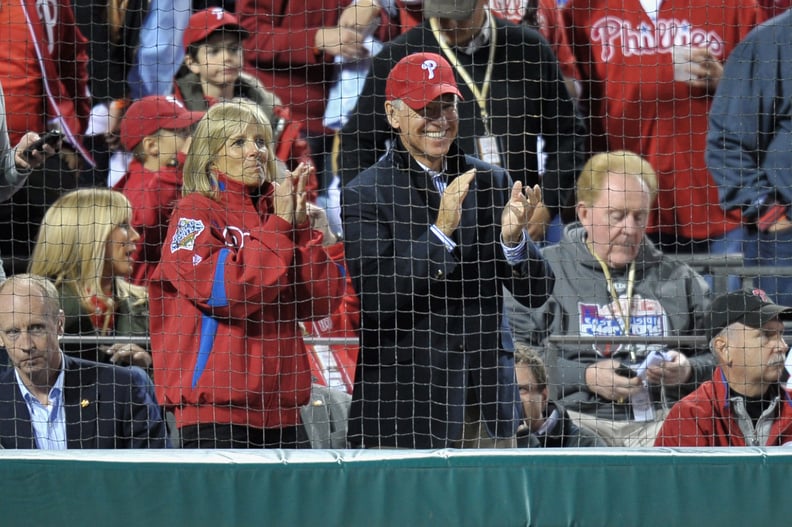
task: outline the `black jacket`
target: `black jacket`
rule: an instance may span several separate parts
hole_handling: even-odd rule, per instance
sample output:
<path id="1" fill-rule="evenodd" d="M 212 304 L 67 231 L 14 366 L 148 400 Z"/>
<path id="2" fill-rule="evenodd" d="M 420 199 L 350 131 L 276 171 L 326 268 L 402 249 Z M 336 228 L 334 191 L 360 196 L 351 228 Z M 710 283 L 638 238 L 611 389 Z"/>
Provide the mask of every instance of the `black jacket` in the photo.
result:
<path id="1" fill-rule="evenodd" d="M 124 17 L 117 37 L 112 36 L 108 16 L 108 1 L 86 0 L 75 0 L 73 6 L 76 22 L 80 31 L 88 39 L 88 53 L 90 58 L 88 65 L 91 95 L 95 102 L 106 102 L 127 97 L 130 91 L 126 81 L 129 70 L 137 61 L 136 55 L 139 45 L 140 30 L 149 9 L 149 0 L 129 0 L 123 12 Z"/>
<path id="2" fill-rule="evenodd" d="M 478 172 L 463 204 L 462 219 L 453 237 L 458 247 L 450 253 L 429 228 L 435 222 L 441 198 L 427 174 L 397 143 L 396 148 L 342 189 L 346 258 L 353 284 L 361 299 L 361 344 L 350 416 L 349 436 L 352 446 L 393 446 L 409 448 L 446 448 L 460 438 L 467 396 L 479 402 L 482 414 L 492 436 L 513 437 L 519 420 L 519 399 L 514 378 L 513 355 L 503 350 L 500 340 L 504 285 L 524 306 L 539 307 L 553 288 L 554 277 L 534 244 L 530 244 L 529 259 L 513 269 L 505 259 L 500 242 L 500 216 L 509 196 L 510 180 L 505 171 L 464 154 L 454 145 L 447 157 L 447 174 L 451 180 L 474 166 Z"/>
<path id="3" fill-rule="evenodd" d="M 557 403 L 550 401 L 545 412 L 549 415 L 556 411 L 557 418 L 549 429 L 540 434 L 531 433 L 527 427 L 521 427 L 517 434 L 517 446 L 521 448 L 571 448 L 594 447 L 606 447 L 610 446 L 596 434 L 575 424 L 564 407 Z"/>

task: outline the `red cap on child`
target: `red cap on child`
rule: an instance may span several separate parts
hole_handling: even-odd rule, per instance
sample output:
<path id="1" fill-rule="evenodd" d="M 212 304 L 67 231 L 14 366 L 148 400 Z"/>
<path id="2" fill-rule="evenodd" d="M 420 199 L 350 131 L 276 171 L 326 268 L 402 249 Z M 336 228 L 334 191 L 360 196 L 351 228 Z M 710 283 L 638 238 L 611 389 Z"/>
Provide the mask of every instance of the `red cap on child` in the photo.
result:
<path id="1" fill-rule="evenodd" d="M 144 137 L 152 135 L 161 129 L 172 130 L 178 130 L 187 128 L 199 121 L 205 112 L 192 112 L 187 110 L 183 104 L 172 97 L 160 96 L 147 96 L 133 103 L 126 112 L 120 124 L 120 134 L 121 142 L 125 149 L 130 152 L 142 141 Z"/>
<path id="2" fill-rule="evenodd" d="M 249 32 L 241 26 L 237 17 L 221 8 L 217 7 L 213 7 L 195 13 L 190 18 L 186 29 L 183 36 L 183 41 L 185 49 L 194 43 L 203 41 L 220 28 L 239 33 L 242 39 L 249 37 Z"/>
<path id="3" fill-rule="evenodd" d="M 386 81 L 386 100 L 391 101 L 397 99 L 403 100 L 409 107 L 416 111 L 420 110 L 442 94 L 452 93 L 463 99 L 458 88 L 452 66 L 442 57 L 434 53 L 416 53 L 403 58 L 393 67 Z"/>

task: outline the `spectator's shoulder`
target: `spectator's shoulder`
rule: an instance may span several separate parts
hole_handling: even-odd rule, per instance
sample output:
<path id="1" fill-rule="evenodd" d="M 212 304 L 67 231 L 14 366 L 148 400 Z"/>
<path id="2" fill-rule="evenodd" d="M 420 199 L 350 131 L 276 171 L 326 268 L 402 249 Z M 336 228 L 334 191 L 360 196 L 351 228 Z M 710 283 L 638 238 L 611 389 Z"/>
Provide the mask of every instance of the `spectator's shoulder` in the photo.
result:
<path id="1" fill-rule="evenodd" d="M 384 183 L 393 180 L 392 174 L 398 168 L 393 165 L 392 156 L 392 152 L 388 152 L 383 156 L 373 165 L 363 170 L 344 187 L 344 189 L 353 189 L 359 192 L 368 190 L 373 191 Z"/>
<path id="2" fill-rule="evenodd" d="M 546 43 L 546 41 L 539 31 L 524 24 L 515 24 L 509 21 L 496 17 L 496 28 L 507 36 L 506 41 L 510 43 L 521 42 L 531 44 Z"/>
<path id="3" fill-rule="evenodd" d="M 213 199 L 198 192 L 193 192 L 179 198 L 175 203 L 172 218 L 174 218 L 178 215 L 195 215 L 196 212 L 217 208 L 219 205 L 218 201 Z"/>
<path id="4" fill-rule="evenodd" d="M 73 357 L 68 355 L 64 355 L 65 367 L 66 373 L 75 372 L 79 374 L 82 384 L 86 384 L 91 382 L 88 376 L 95 378 L 95 382 L 102 386 L 109 384 L 125 385 L 134 384 L 135 379 L 132 373 L 128 368 L 111 364 L 106 364 L 84 359 Z"/>
<path id="5" fill-rule="evenodd" d="M 10 366 L 0 369 L 0 384 L 5 384 L 13 382 L 16 382 L 13 365 L 8 365 Z"/>
<path id="6" fill-rule="evenodd" d="M 477 173 L 476 178 L 479 188 L 484 188 L 485 185 L 499 189 L 510 188 L 512 183 L 511 179 L 507 172 L 501 167 L 488 163 L 470 155 L 465 154 L 464 159 L 465 165 L 476 169 Z M 464 167 L 459 171 L 461 172 L 465 170 Z"/>

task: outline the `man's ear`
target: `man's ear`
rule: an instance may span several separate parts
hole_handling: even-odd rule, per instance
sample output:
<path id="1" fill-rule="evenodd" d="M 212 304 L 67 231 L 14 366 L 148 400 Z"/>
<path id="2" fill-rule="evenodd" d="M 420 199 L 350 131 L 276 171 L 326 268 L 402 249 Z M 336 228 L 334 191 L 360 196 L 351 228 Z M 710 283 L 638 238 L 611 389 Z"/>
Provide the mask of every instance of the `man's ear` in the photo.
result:
<path id="1" fill-rule="evenodd" d="M 581 223 L 585 223 L 585 220 L 590 212 L 588 208 L 584 202 L 581 201 L 576 204 L 576 212 L 578 219 Z"/>
<path id="2" fill-rule="evenodd" d="M 65 312 L 61 309 L 58 314 L 56 328 L 57 326 L 57 333 L 58 337 L 63 336 L 65 331 Z"/>
<path id="3" fill-rule="evenodd" d="M 391 127 L 398 130 L 400 128 L 398 120 L 395 114 L 396 113 L 396 109 L 391 101 L 385 101 L 385 114 L 388 121 Z"/>
<path id="4" fill-rule="evenodd" d="M 728 339 L 723 335 L 718 335 L 713 338 L 711 345 L 711 350 L 715 353 L 716 357 L 720 363 L 726 365 L 730 364 L 731 360 L 728 343 Z"/>

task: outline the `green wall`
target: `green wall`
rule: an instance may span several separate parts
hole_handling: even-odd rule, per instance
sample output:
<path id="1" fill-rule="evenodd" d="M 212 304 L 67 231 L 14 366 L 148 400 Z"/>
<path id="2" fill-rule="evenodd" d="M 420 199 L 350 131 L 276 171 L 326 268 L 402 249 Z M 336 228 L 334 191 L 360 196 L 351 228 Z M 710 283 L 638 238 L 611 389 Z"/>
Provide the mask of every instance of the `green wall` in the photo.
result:
<path id="1" fill-rule="evenodd" d="M 792 502 L 785 484 L 792 475 L 792 449 L 772 449 L 669 450 L 665 449 L 632 450 L 612 449 L 548 451 L 534 450 L 508 451 L 232 451 L 42 452 L 0 451 L 0 525 L 73 526 L 360 526 L 661 526 L 792 526 Z"/>

